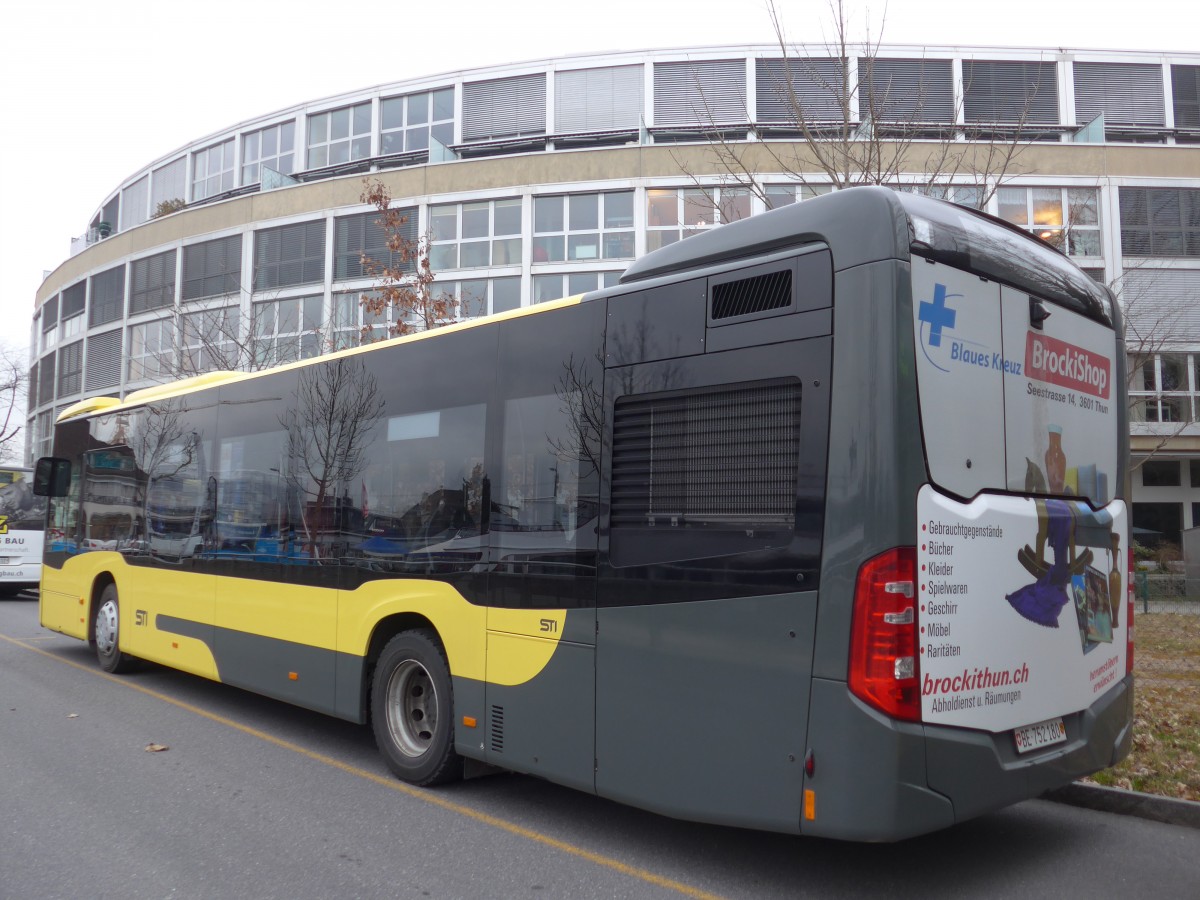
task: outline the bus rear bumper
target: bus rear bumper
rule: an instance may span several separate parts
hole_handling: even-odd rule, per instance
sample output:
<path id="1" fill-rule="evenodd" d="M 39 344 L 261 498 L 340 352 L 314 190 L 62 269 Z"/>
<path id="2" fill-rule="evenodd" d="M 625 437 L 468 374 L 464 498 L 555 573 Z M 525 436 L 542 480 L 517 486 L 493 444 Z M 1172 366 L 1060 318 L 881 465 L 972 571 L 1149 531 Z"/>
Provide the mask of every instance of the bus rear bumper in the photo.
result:
<path id="1" fill-rule="evenodd" d="M 957 822 L 1042 794 L 1117 763 L 1127 755 L 1132 745 L 1133 717 L 1133 677 L 1129 674 L 1087 709 L 1064 718 L 1068 741 L 1029 754 L 1018 754 L 1012 732 L 994 733 L 926 726 L 929 787 L 950 798 Z"/>
<path id="2" fill-rule="evenodd" d="M 1012 732 L 997 733 L 891 720 L 853 697 L 844 682 L 813 679 L 809 745 L 814 757 L 814 774 L 804 782 L 813 795 L 812 818 L 803 817 L 799 827 L 803 834 L 859 841 L 893 841 L 934 831 L 1039 795 L 1119 762 L 1128 752 L 1132 742 L 1132 676 L 1127 676 L 1086 710 L 1066 717 L 1067 742 L 1018 756 Z"/>

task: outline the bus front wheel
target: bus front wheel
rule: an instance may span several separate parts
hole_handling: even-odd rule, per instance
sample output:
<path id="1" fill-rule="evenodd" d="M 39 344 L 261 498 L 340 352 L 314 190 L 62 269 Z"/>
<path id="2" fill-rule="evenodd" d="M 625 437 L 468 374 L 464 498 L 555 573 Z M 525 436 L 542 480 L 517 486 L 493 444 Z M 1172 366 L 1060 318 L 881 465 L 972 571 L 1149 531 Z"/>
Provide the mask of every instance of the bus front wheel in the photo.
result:
<path id="1" fill-rule="evenodd" d="M 136 660 L 128 654 L 122 652 L 120 648 L 120 622 L 118 593 L 115 585 L 110 583 L 104 588 L 99 601 L 95 617 L 94 640 L 98 662 L 105 671 L 116 674 L 132 671 L 136 664 Z"/>
<path id="2" fill-rule="evenodd" d="M 387 643 L 375 667 L 371 696 L 372 725 L 377 744 L 388 766 L 397 777 L 409 783 L 425 786 L 457 780 L 462 775 L 462 761 L 454 749 L 452 688 L 448 664 L 443 648 L 430 630 L 415 630 L 399 633 Z"/>

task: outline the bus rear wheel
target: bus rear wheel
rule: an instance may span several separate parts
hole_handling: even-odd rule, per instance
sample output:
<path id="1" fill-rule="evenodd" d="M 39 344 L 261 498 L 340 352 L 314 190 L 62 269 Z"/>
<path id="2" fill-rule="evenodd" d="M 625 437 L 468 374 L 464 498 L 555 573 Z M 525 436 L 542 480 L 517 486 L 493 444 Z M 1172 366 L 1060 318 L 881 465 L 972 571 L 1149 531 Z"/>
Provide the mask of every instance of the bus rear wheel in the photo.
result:
<path id="1" fill-rule="evenodd" d="M 439 784 L 462 778 L 462 760 L 454 750 L 452 685 L 445 652 L 430 630 L 415 630 L 399 633 L 387 643 L 375 667 L 371 696 L 372 726 L 377 744 L 390 770 L 402 780 L 420 786 Z"/>
<path id="2" fill-rule="evenodd" d="M 120 650 L 120 622 L 118 593 L 115 584 L 108 584 L 103 590 L 97 607 L 94 624 L 94 639 L 97 659 L 102 669 L 114 674 L 119 674 L 130 671 L 136 666 L 136 659 Z"/>

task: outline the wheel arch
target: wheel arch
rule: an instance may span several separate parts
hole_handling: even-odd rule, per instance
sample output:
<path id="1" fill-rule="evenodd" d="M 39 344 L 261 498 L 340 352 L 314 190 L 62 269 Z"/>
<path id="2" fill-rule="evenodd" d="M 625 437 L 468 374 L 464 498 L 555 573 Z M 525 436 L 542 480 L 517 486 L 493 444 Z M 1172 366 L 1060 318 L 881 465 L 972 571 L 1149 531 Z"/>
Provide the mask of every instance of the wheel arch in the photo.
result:
<path id="1" fill-rule="evenodd" d="M 420 630 L 428 631 L 432 639 L 444 647 L 440 633 L 431 620 L 422 614 L 414 612 L 393 613 L 379 620 L 372 631 L 368 644 L 362 675 L 360 694 L 360 701 L 364 715 L 363 721 L 369 722 L 370 708 L 370 691 L 374 676 L 376 664 L 384 648 L 393 637 L 405 631 Z"/>
<path id="2" fill-rule="evenodd" d="M 98 602 L 104 591 L 110 585 L 116 586 L 116 580 L 112 573 L 107 571 L 102 571 L 96 575 L 92 583 L 85 615 L 87 626 L 87 638 L 89 645 L 95 646 L 95 612 Z"/>

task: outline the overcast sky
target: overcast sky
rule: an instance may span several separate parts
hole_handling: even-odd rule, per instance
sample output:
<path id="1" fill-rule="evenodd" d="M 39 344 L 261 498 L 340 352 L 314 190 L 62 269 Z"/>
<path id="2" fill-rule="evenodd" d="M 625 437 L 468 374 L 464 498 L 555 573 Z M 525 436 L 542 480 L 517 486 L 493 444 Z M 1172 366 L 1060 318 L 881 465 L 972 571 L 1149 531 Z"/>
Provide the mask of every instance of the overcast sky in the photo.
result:
<path id="1" fill-rule="evenodd" d="M 565 0 L 446 0 L 373 4 L 262 0 L 17 0 L 5 3 L 0 14 L 0 305 L 5 316 L 1 340 L 25 348 L 36 291 L 44 275 L 69 257 L 70 238 L 83 234 L 94 211 L 120 182 L 156 158 L 209 133 L 284 107 L 357 88 L 471 67 L 596 51 L 774 42 L 775 36 L 763 0 L 604 0 L 588 3 Z M 1200 51 L 1200 9 L 1194 0 L 1140 0 L 1128 8 L 1080 0 L 1004 0 L 993 4 L 956 0 L 894 0 L 887 4 L 846 1 L 853 22 L 862 33 L 868 14 L 872 28 L 886 43 Z M 778 0 L 789 41 L 822 40 L 831 21 L 826 0 Z"/>

